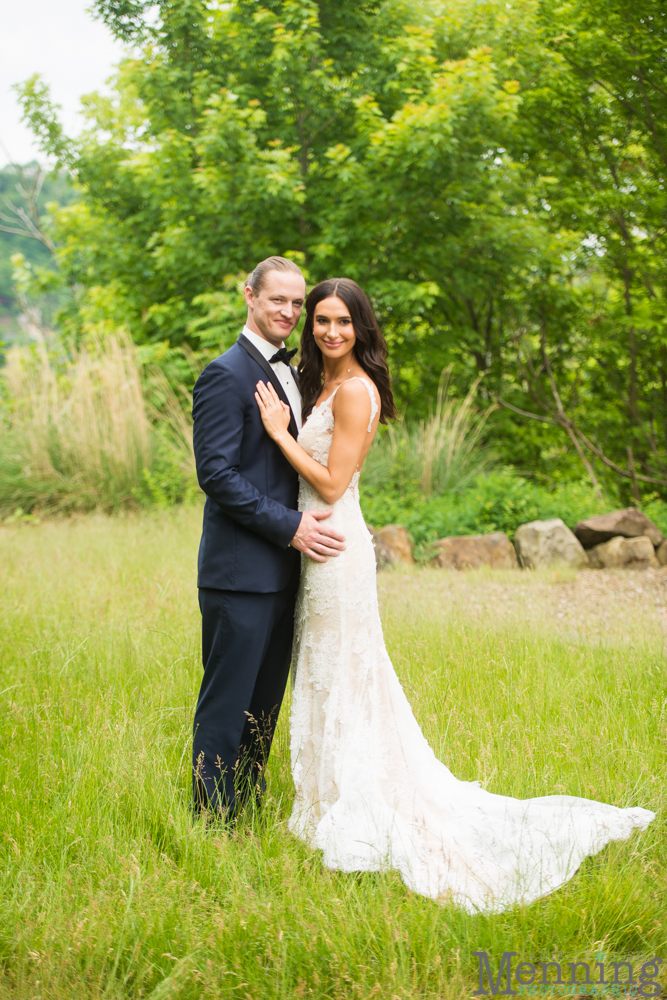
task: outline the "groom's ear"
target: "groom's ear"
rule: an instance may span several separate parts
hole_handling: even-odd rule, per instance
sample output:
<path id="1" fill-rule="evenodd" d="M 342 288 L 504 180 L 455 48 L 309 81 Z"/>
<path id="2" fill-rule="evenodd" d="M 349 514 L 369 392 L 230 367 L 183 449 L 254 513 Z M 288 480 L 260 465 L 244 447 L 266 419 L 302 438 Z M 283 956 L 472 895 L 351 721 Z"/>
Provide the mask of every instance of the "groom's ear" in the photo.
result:
<path id="1" fill-rule="evenodd" d="M 252 289 L 248 284 L 244 288 L 244 295 L 246 303 L 251 310 L 254 306 L 254 298 Z"/>

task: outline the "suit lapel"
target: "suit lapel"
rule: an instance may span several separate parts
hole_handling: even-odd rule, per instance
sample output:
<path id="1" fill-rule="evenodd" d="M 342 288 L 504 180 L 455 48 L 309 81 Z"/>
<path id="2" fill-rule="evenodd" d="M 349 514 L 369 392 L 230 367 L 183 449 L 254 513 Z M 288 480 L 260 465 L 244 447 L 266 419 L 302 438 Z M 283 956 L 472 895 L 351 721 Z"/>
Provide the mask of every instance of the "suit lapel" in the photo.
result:
<path id="1" fill-rule="evenodd" d="M 281 400 L 290 407 L 290 415 L 289 432 L 296 439 L 298 435 L 298 430 L 292 409 L 284 389 L 268 361 L 256 347 L 242 334 L 238 338 L 237 343 L 246 351 L 253 360 L 257 362 L 273 386 Z"/>

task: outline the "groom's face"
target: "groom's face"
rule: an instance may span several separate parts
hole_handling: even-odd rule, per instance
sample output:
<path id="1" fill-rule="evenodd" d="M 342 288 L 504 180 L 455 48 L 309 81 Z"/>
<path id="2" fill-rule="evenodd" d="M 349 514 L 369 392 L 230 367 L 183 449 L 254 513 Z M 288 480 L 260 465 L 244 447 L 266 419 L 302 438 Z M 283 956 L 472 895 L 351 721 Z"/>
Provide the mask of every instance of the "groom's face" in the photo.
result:
<path id="1" fill-rule="evenodd" d="M 273 270 L 266 274 L 263 286 L 256 294 L 248 287 L 244 290 L 248 309 L 248 326 L 272 344 L 278 346 L 289 337 L 299 321 L 303 308 L 306 288 L 304 279 L 300 274 L 291 271 L 285 272 Z"/>

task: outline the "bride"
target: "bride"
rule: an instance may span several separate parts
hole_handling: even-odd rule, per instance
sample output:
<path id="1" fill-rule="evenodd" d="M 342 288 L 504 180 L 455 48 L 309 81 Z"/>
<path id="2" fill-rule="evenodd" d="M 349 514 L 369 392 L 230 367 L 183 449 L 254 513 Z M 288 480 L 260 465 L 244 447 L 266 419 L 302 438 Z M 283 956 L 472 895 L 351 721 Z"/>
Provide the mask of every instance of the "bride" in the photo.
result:
<path id="1" fill-rule="evenodd" d="M 585 856 L 599 852 L 608 841 L 626 839 L 634 828 L 645 829 L 655 814 L 642 808 L 621 808 L 570 796 L 550 796 L 521 800 L 487 792 L 476 782 L 459 781 L 436 757 L 420 731 L 385 648 L 378 607 L 373 544 L 359 507 L 359 473 L 380 422 L 395 416 L 384 341 L 368 300 L 355 281 L 333 278 L 316 285 L 306 300 L 306 319 L 301 342 L 300 387 L 303 398 L 303 426 L 297 441 L 288 433 L 289 411 L 269 384 L 258 383 L 256 397 L 264 426 L 300 476 L 299 510 L 332 509 L 330 524 L 346 536 L 347 550 L 325 563 L 304 559 L 296 615 L 291 746 L 292 772 L 297 791 L 289 828 L 314 848 L 322 849 L 326 866 L 347 871 L 397 869 L 409 889 L 437 900 L 450 899 L 468 911 L 498 912 L 518 902 L 527 903 L 558 888 L 570 879 Z"/>

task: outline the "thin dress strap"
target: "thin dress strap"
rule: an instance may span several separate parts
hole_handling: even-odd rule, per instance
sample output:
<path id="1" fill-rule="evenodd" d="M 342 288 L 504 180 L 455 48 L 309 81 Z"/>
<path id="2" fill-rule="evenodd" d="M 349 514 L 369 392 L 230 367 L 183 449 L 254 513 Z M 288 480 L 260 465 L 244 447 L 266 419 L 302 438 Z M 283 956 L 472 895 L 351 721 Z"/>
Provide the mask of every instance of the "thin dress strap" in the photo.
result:
<path id="1" fill-rule="evenodd" d="M 349 379 L 346 379 L 345 382 L 354 380 L 356 379 L 361 381 L 366 387 L 369 394 L 371 405 L 371 411 L 370 418 L 367 430 L 369 434 L 372 430 L 372 425 L 379 408 L 375 398 L 373 388 L 369 380 L 359 376 L 353 376 Z M 327 401 L 327 402 L 332 401 L 338 390 L 342 386 L 338 386 L 331 395 Z"/>

